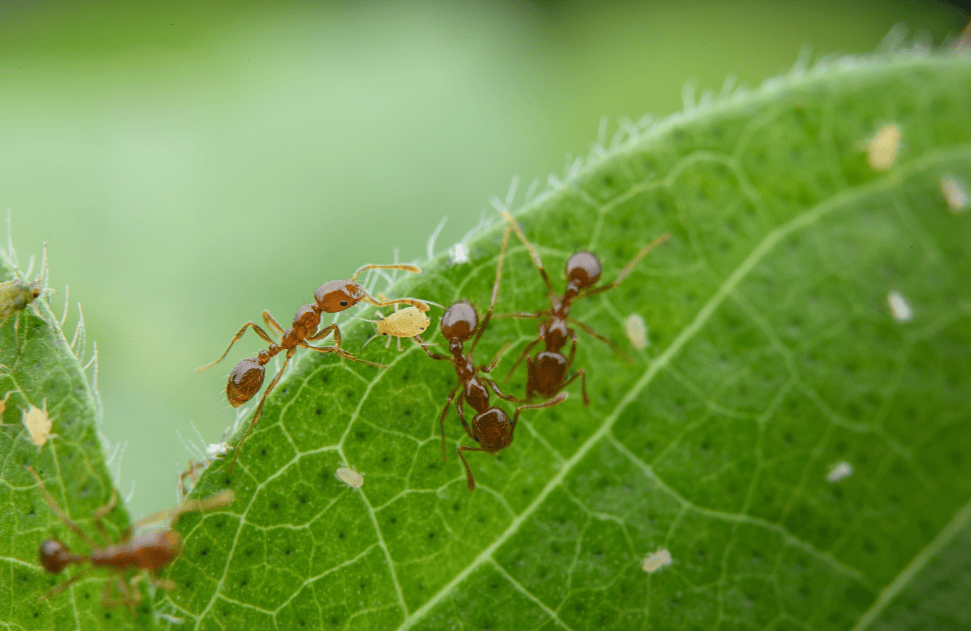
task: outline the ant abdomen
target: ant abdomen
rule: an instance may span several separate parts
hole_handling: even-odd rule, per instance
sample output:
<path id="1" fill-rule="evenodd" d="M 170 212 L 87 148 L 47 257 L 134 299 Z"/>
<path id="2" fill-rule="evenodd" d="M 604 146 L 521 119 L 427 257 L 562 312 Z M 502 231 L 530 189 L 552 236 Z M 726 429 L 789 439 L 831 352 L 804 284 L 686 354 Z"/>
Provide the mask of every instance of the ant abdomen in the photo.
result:
<path id="1" fill-rule="evenodd" d="M 589 252 L 584 251 L 580 251 L 571 256 L 566 265 L 566 275 L 569 283 L 576 283 L 577 287 L 581 289 L 596 284 L 601 277 L 602 273 L 601 263 L 595 255 Z"/>
<path id="2" fill-rule="evenodd" d="M 180 535 L 173 530 L 146 531 L 130 541 L 120 545 L 112 546 L 99 550 L 91 551 L 91 564 L 97 566 L 108 566 L 120 568 L 137 567 L 143 569 L 155 569 L 173 560 L 181 551 L 182 543 Z"/>
<path id="3" fill-rule="evenodd" d="M 259 390 L 263 384 L 265 373 L 265 368 L 257 362 L 256 358 L 248 358 L 239 362 L 229 375 L 226 392 L 229 403 L 234 407 L 239 407 L 251 399 Z"/>
<path id="4" fill-rule="evenodd" d="M 74 555 L 70 554 L 63 544 L 59 541 L 55 539 L 48 539 L 43 542 L 39 549 L 39 559 L 41 564 L 46 571 L 52 574 L 58 574 L 74 561 Z"/>
<path id="5" fill-rule="evenodd" d="M 493 407 L 474 417 L 472 423 L 474 438 L 482 447 L 491 452 L 502 450 L 512 442 L 513 430 L 508 416 L 501 408 Z"/>

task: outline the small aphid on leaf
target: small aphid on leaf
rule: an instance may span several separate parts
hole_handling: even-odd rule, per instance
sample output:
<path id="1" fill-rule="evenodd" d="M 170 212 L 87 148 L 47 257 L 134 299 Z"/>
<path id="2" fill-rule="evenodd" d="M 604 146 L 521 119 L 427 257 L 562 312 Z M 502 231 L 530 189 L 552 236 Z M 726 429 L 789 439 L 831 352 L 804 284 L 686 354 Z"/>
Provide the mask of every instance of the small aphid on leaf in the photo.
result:
<path id="1" fill-rule="evenodd" d="M 644 571 L 652 574 L 673 563 L 673 559 L 669 550 L 665 549 L 661 549 L 649 555 L 644 559 L 641 567 Z"/>
<path id="2" fill-rule="evenodd" d="M 625 329 L 628 337 L 633 347 L 638 350 L 642 350 L 648 346 L 649 342 L 647 335 L 647 326 L 643 318 L 637 314 L 630 314 L 625 321 Z"/>
<path id="3" fill-rule="evenodd" d="M 892 166 L 898 153 L 901 142 L 902 134 L 900 127 L 895 124 L 886 124 L 868 141 L 867 153 L 870 166 L 876 171 L 885 171 Z"/>
<path id="4" fill-rule="evenodd" d="M 827 474 L 826 479 L 829 483 L 835 483 L 852 475 L 854 471 L 852 465 L 845 461 L 840 461 L 832 466 Z"/>
<path id="5" fill-rule="evenodd" d="M 951 212 L 956 214 L 965 211 L 971 204 L 971 195 L 966 184 L 957 178 L 951 175 L 945 175 L 941 181 L 941 187 L 943 195 Z"/>
<path id="6" fill-rule="evenodd" d="M 23 412 L 22 419 L 22 423 L 27 430 L 31 440 L 36 446 L 41 447 L 47 442 L 49 438 L 57 435 L 51 434 L 52 422 L 46 413 L 46 401 L 42 409 L 29 405 L 27 410 Z"/>
<path id="7" fill-rule="evenodd" d="M 354 488 L 361 488 L 364 482 L 363 473 L 357 473 L 354 469 L 342 466 L 337 469 L 335 473 L 335 477 L 348 486 Z"/>
<path id="8" fill-rule="evenodd" d="M 906 322 L 911 320 L 914 314 L 912 309 L 907 300 L 903 297 L 901 293 L 895 290 L 889 293 L 887 298 L 889 307 L 894 318 L 900 322 Z"/>

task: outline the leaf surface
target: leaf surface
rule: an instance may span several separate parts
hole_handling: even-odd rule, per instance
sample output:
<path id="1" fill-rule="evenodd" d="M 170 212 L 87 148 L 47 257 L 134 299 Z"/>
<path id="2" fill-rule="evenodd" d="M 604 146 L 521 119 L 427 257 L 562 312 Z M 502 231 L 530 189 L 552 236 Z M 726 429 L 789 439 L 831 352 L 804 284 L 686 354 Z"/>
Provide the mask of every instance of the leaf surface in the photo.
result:
<path id="1" fill-rule="evenodd" d="M 0 505 L 4 506 L 0 519 L 0 620 L 6 628 L 19 630 L 155 628 L 150 598 L 146 597 L 134 619 L 126 607 L 107 609 L 102 605 L 102 589 L 107 579 L 105 571 L 95 571 L 65 592 L 40 603 L 38 598 L 79 571 L 74 567 L 56 576 L 46 573 L 38 563 L 38 547 L 44 539 L 57 538 L 76 554 L 88 553 L 88 545 L 53 514 L 27 467 L 31 466 L 38 473 L 59 506 L 95 541 L 102 544 L 91 516 L 98 507 L 107 504 L 115 487 L 104 458 L 98 397 L 74 352 L 84 357 L 83 327 L 71 346 L 42 296 L 0 324 L 0 396 L 4 404 L 0 434 L 0 454 L 4 455 L 0 469 Z M 128 515 L 120 505 L 103 519 L 113 543 L 128 524 Z M 24 423 L 25 416 L 42 424 L 49 419 L 52 435 L 38 447 Z M 0 276 L 6 281 L 14 278 L 14 270 L 4 261 L 0 261 Z"/>
<path id="2" fill-rule="evenodd" d="M 372 331 L 363 323 L 344 320 L 345 349 L 391 367 L 385 371 L 320 355 L 300 356 L 271 397 L 231 476 L 228 457 L 207 469 L 194 492 L 204 496 L 229 485 L 239 496 L 229 511 L 184 518 L 185 552 L 168 575 L 179 586 L 159 602 L 160 611 L 186 620 L 178 629 L 645 629 L 907 629 L 892 612 L 944 580 L 958 586 L 933 607 L 963 621 L 969 617 L 968 565 L 944 562 L 941 555 L 968 538 L 971 495 L 968 372 L 971 353 L 971 213 L 951 210 L 942 192 L 942 177 L 971 182 L 971 61 L 967 56 L 901 54 L 823 65 L 648 128 L 636 129 L 516 214 L 560 290 L 564 261 L 578 249 L 598 253 L 608 283 L 643 245 L 665 232 L 673 239 L 641 262 L 616 290 L 576 303 L 573 313 L 634 357 L 631 365 L 583 332 L 575 366 L 586 369 L 592 404 L 584 408 L 575 383 L 569 400 L 556 408 L 523 412 L 512 446 L 496 455 L 468 454 L 479 488 L 469 494 L 455 445 L 470 444 L 452 410 L 447 417 L 448 462 L 442 462 L 437 420 L 456 376 L 447 362 L 433 362 L 410 342 L 403 353 L 362 344 Z M 468 244 L 471 263 L 437 259 L 418 278 L 405 278 L 393 291 L 446 304 L 467 298 L 485 310 L 495 274 L 502 226 L 496 225 Z M 541 278 L 521 244 L 512 239 L 502 279 L 498 313 L 546 308 Z M 503 376 L 535 331 L 535 320 L 495 319 L 476 352 L 483 363 L 505 342 L 517 343 L 494 374 Z M 889 123 L 899 127 L 900 144 L 888 170 L 874 170 L 867 156 L 868 141 Z M 634 313 L 647 322 L 649 347 L 634 351 L 624 336 L 624 320 Z M 645 554 L 669 549 L 674 563 L 650 575 L 640 568 Z M 333 475 L 344 464 L 365 474 L 362 489 L 346 488 Z M 908 320 L 887 301 L 897 291 L 912 311 Z M 522 397 L 523 369 L 503 389 Z M 295 288 L 295 303 L 310 299 L 310 288 Z M 919 607 L 912 615 L 925 621 L 936 615 Z M 833 469 L 852 474 L 831 482 Z M 248 332 L 246 351 L 259 348 Z"/>

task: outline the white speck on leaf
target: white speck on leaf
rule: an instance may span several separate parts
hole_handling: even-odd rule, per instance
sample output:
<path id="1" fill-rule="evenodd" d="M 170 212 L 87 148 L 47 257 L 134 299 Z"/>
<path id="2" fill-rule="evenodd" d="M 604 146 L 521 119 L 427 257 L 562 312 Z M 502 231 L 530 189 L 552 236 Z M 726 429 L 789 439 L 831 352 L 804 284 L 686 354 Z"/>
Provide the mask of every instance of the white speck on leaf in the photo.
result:
<path id="1" fill-rule="evenodd" d="M 889 307 L 894 318 L 900 322 L 906 322 L 911 320 L 914 314 L 910 305 L 900 292 L 896 291 L 889 292 L 887 299 Z"/>
<path id="2" fill-rule="evenodd" d="M 952 213 L 957 213 L 964 212 L 971 204 L 971 194 L 966 183 L 951 175 L 945 175 L 941 180 L 941 190 L 947 204 Z"/>
<path id="3" fill-rule="evenodd" d="M 643 318 L 637 314 L 630 314 L 625 321 L 625 327 L 626 333 L 631 343 L 635 349 L 640 350 L 646 348 L 649 344 L 648 331 L 647 326 Z"/>
<path id="4" fill-rule="evenodd" d="M 886 124 L 868 141 L 867 153 L 870 166 L 876 171 L 884 171 L 890 168 L 895 161 L 899 150 L 902 135 L 900 127 L 895 124 Z"/>
<path id="5" fill-rule="evenodd" d="M 673 559 L 669 550 L 665 549 L 660 549 L 645 558 L 642 564 L 642 568 L 644 571 L 652 574 L 673 563 Z"/>
<path id="6" fill-rule="evenodd" d="M 343 467 L 339 467 L 335 473 L 335 477 L 352 488 L 362 488 L 364 481 L 363 474 L 357 472 L 351 468 Z"/>
<path id="7" fill-rule="evenodd" d="M 826 480 L 831 483 L 835 483 L 852 475 L 854 470 L 851 464 L 845 461 L 841 461 L 831 466 L 826 478 Z"/>
<path id="8" fill-rule="evenodd" d="M 462 243 L 456 243 L 449 251 L 450 261 L 454 264 L 461 264 L 469 261 L 469 252 L 467 246 Z"/>

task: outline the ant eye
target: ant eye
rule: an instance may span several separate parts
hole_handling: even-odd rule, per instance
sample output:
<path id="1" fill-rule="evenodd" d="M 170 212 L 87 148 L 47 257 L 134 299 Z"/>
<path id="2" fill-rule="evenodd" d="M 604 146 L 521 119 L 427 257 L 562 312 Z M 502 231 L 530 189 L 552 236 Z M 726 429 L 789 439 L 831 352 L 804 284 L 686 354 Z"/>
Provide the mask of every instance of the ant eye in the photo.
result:
<path id="1" fill-rule="evenodd" d="M 473 438 L 476 442 L 480 442 L 480 439 L 477 437 L 473 437 Z"/>
<path id="2" fill-rule="evenodd" d="M 341 302 L 340 300 L 340 305 L 344 307 L 348 306 L 348 304 L 346 300 L 342 300 Z"/>

